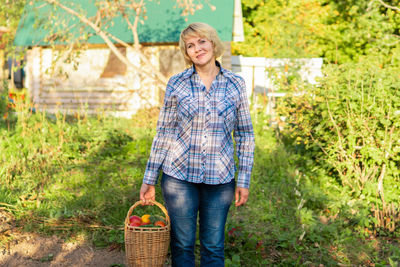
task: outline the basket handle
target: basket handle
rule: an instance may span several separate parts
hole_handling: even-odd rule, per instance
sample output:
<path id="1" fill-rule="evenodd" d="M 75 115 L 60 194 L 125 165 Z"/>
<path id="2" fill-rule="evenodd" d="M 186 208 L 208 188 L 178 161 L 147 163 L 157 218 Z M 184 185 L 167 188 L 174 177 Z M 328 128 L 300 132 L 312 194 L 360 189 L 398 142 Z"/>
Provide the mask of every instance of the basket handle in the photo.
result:
<path id="1" fill-rule="evenodd" d="M 165 215 L 166 216 L 166 220 L 167 224 L 170 224 L 170 218 L 166 209 L 162 204 L 154 200 L 149 200 L 150 203 L 154 204 L 160 208 Z M 135 208 L 142 204 L 142 202 L 140 201 L 138 201 L 132 205 L 129 210 L 126 217 L 125 222 L 126 225 L 129 224 L 129 217 L 130 217 L 132 213 Z"/>

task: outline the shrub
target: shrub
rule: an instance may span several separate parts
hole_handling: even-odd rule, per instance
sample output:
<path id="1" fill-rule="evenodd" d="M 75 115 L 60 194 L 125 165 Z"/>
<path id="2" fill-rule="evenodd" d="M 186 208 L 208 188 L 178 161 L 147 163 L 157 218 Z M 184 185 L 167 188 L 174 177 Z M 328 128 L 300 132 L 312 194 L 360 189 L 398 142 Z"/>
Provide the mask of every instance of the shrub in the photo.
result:
<path id="1" fill-rule="evenodd" d="M 312 159 L 319 166 L 326 170 L 331 176 L 335 177 L 342 187 L 349 190 L 350 196 L 367 204 L 376 202 L 384 211 L 388 203 L 397 200 L 398 189 L 391 186 L 399 179 L 400 155 L 400 91 L 399 66 L 383 66 L 371 59 L 359 62 L 340 65 L 329 65 L 324 68 L 325 75 L 319 86 L 304 86 L 303 94 L 299 96 L 288 96 L 278 104 L 278 111 L 280 115 L 285 117 L 286 126 L 283 132 L 286 139 L 290 141 L 296 150 Z M 378 197 L 381 201 L 377 203 Z"/>

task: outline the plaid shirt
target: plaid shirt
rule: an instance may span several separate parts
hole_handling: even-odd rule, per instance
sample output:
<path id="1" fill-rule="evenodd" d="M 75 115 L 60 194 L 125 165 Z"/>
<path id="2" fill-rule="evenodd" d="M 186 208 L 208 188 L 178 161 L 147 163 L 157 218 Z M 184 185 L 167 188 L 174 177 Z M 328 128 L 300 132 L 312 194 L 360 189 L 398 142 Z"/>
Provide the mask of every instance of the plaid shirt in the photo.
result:
<path id="1" fill-rule="evenodd" d="M 234 158 L 234 147 L 232 137 L 232 131 L 236 144 L 236 151 L 239 162 L 237 187 L 249 188 L 255 146 L 253 130 L 245 88 L 245 84 L 243 78 L 221 67 L 220 72 L 212 83 L 208 93 L 194 67 L 192 67 L 170 78 L 166 90 L 164 104 L 160 112 L 157 128 L 157 132 L 153 142 L 143 181 L 144 183 L 153 185 L 157 183 L 160 169 L 167 174 L 178 179 L 195 183 L 222 184 L 230 182 L 234 177 L 236 169 Z"/>

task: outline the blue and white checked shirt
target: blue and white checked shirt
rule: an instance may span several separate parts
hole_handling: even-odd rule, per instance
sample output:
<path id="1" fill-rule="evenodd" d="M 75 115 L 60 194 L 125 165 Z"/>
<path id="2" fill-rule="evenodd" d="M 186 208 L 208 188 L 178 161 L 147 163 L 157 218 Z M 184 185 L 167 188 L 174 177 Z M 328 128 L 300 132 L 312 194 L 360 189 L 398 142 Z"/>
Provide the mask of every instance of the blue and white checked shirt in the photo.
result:
<path id="1" fill-rule="evenodd" d="M 158 123 L 144 177 L 143 183 L 155 185 L 161 169 L 167 174 L 178 179 L 195 183 L 222 184 L 230 182 L 234 177 L 236 169 L 234 161 L 234 148 L 232 136 L 232 131 L 236 144 L 236 151 L 239 162 L 237 187 L 249 188 L 254 156 L 254 135 L 246 92 L 243 78 L 221 67 L 220 72 L 212 84 L 208 93 L 194 67 L 192 67 L 170 78 L 166 90 L 164 104 L 160 112 Z M 220 66 L 219 62 L 215 63 Z"/>

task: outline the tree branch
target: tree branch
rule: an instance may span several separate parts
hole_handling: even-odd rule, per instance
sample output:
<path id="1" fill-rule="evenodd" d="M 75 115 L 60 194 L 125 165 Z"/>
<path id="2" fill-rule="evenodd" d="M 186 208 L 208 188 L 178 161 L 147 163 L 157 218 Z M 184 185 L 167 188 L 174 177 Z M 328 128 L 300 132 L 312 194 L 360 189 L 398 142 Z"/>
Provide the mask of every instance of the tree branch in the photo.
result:
<path id="1" fill-rule="evenodd" d="M 47 3 L 55 5 L 59 7 L 67 12 L 72 15 L 76 17 L 82 22 L 93 29 L 104 41 L 110 49 L 123 63 L 132 68 L 136 71 L 140 73 L 144 74 L 149 77 L 155 78 L 162 83 L 165 84 L 167 83 L 167 79 L 161 72 L 152 70 L 150 73 L 142 68 L 138 67 L 133 64 L 124 56 L 121 53 L 110 39 L 109 36 L 113 36 L 112 35 L 101 30 L 100 28 L 87 18 L 74 10 L 66 6 L 55 0 L 45 0 Z M 146 58 L 148 63 L 149 61 L 138 49 L 137 51 L 141 58 Z"/>
<path id="2" fill-rule="evenodd" d="M 134 24 L 131 23 L 128 16 L 124 11 L 122 8 L 120 11 L 121 13 L 132 32 L 132 34 L 134 38 L 134 45 L 137 50 L 138 48 L 139 50 L 140 46 L 139 40 L 137 32 L 137 27 L 144 0 L 140 0 L 142 1 L 135 7 L 136 16 L 135 17 Z"/>
<path id="3" fill-rule="evenodd" d="M 137 27 L 143 3 L 143 0 L 140 1 L 139 5 L 136 10 L 136 15 L 134 23 L 135 24 L 131 27 L 134 38 L 134 41 L 135 47 L 139 48 L 140 47 L 139 42 L 139 40 L 137 32 Z M 128 25 L 131 25 L 129 19 L 127 19 L 128 23 Z"/>
<path id="4" fill-rule="evenodd" d="M 154 68 L 149 59 L 137 48 L 135 48 L 137 51 L 140 58 L 145 64 L 148 67 L 156 74 L 160 76 L 164 76 L 165 77 L 161 72 L 155 69 Z M 106 33 L 109 37 L 123 46 L 127 48 L 132 48 L 132 46 L 131 46 L 127 43 L 113 35 L 112 35 L 107 32 Z M 167 81 L 166 79 L 165 84 Z"/>
<path id="5" fill-rule="evenodd" d="M 380 4 L 389 9 L 395 10 L 400 12 L 400 8 L 393 6 L 391 6 L 387 4 L 381 0 L 377 0 Z"/>

